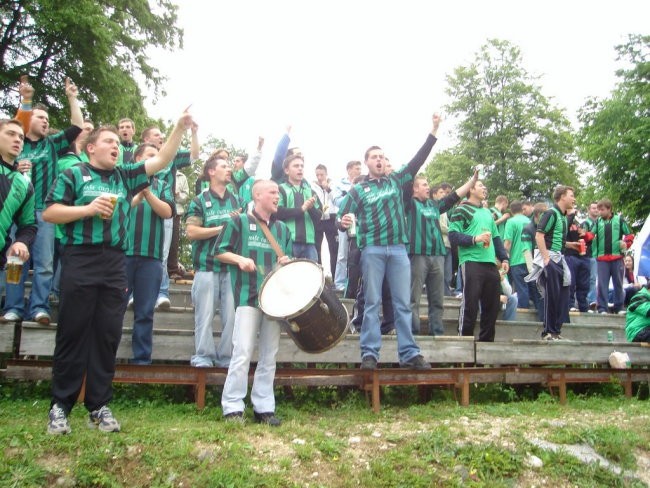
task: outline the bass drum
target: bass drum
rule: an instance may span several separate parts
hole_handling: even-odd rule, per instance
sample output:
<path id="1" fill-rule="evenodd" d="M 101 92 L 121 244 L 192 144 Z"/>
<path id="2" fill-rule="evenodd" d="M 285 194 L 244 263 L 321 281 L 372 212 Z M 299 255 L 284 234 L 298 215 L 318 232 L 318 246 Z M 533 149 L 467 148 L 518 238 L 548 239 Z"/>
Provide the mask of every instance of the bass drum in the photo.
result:
<path id="1" fill-rule="evenodd" d="M 347 311 L 338 298 L 334 291 L 325 286 L 325 277 L 321 266 L 311 260 L 297 259 L 275 269 L 265 278 L 260 289 L 259 300 L 260 309 L 267 315 L 273 318 L 288 321 L 287 331 L 299 348 L 308 353 L 319 353 L 334 347 L 345 335 L 347 329 L 348 317 Z"/>

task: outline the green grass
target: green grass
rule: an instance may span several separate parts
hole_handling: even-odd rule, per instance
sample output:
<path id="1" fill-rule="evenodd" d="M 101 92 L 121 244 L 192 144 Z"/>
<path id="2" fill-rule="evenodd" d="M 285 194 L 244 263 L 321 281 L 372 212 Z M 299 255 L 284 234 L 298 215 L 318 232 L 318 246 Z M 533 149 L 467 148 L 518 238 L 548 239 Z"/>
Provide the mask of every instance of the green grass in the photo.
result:
<path id="1" fill-rule="evenodd" d="M 429 401 L 420 404 L 417 388 L 405 387 L 384 389 L 380 414 L 373 414 L 363 394 L 354 390 L 318 389 L 295 389 L 293 399 L 284 398 L 282 389 L 277 389 L 278 414 L 285 422 L 275 429 L 248 422 L 242 425 L 223 422 L 219 405 L 220 389 L 209 390 L 207 408 L 200 413 L 188 400 L 186 388 L 137 385 L 117 385 L 112 407 L 124 430 L 118 434 L 105 434 L 86 428 L 86 410 L 79 404 L 71 414 L 72 435 L 48 436 L 45 431 L 49 402 L 48 383 L 0 383 L 0 487 L 74 486 L 89 487 L 153 486 L 160 487 L 410 487 L 451 486 L 491 487 L 530 486 L 646 486 L 641 480 L 624 478 L 596 466 L 584 464 L 562 452 L 552 453 L 533 446 L 529 440 L 536 438 L 560 444 L 587 444 L 607 459 L 629 471 L 643 472 L 638 460 L 650 458 L 650 410 L 647 400 L 627 399 L 609 387 L 570 394 L 568 404 L 563 406 L 544 391 L 493 387 L 474 388 L 471 407 L 459 407 L 447 390 L 434 390 Z M 542 458 L 544 466 L 538 470 L 527 467 L 526 459 L 530 453 Z"/>

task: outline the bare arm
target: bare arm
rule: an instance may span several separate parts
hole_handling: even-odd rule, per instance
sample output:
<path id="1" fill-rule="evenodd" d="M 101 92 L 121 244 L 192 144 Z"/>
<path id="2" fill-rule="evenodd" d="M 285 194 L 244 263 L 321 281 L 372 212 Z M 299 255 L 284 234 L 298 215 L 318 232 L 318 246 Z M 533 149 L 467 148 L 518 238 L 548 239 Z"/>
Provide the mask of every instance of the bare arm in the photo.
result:
<path id="1" fill-rule="evenodd" d="M 165 168 L 174 158 L 182 141 L 182 137 L 186 129 L 190 127 L 193 122 L 191 116 L 188 112 L 184 112 L 177 122 L 173 130 L 165 144 L 161 148 L 157 155 L 145 161 L 146 175 L 151 176 Z"/>
<path id="2" fill-rule="evenodd" d="M 149 204 L 154 212 L 160 217 L 164 219 L 171 218 L 173 213 L 172 209 L 168 203 L 160 199 L 155 195 L 147 188 L 141 192 L 146 200 Z"/>
<path id="3" fill-rule="evenodd" d="M 189 218 L 186 227 L 186 235 L 190 241 L 199 240 L 203 240 L 210 239 L 218 235 L 223 230 L 223 225 L 215 227 L 204 227 L 195 224 L 189 223 Z"/>
<path id="4" fill-rule="evenodd" d="M 253 272 L 257 271 L 255 263 L 252 259 L 230 252 L 226 252 L 218 255 L 216 257 L 219 261 L 226 264 L 230 264 L 238 266 L 242 271 L 247 272 Z"/>
<path id="5" fill-rule="evenodd" d="M 78 89 L 76 85 L 72 82 L 70 78 L 66 77 L 65 84 L 65 93 L 68 99 L 71 113 L 71 124 L 80 128 L 83 128 L 83 115 L 80 108 L 77 96 L 78 96 Z"/>
<path id="6" fill-rule="evenodd" d="M 57 224 L 65 224 L 97 215 L 103 215 L 107 217 L 112 216 L 113 208 L 109 196 L 98 196 L 90 204 L 78 206 L 74 205 L 66 205 L 59 203 L 55 203 L 51 205 L 43 211 L 43 218 L 45 221 Z"/>
<path id="7" fill-rule="evenodd" d="M 194 121 L 191 125 L 191 134 L 190 157 L 192 161 L 199 159 L 200 154 L 200 146 L 198 136 L 198 125 Z"/>

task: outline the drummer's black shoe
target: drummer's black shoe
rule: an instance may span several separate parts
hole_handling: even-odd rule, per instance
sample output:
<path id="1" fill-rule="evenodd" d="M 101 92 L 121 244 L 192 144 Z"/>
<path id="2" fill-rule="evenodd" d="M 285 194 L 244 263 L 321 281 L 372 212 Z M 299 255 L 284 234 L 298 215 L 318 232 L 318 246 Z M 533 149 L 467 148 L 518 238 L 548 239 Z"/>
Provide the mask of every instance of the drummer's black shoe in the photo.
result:
<path id="1" fill-rule="evenodd" d="M 431 364 L 424 359 L 422 355 L 417 355 L 407 361 L 400 363 L 400 367 L 413 369 L 420 370 L 426 370 L 431 369 Z"/>
<path id="2" fill-rule="evenodd" d="M 254 417 L 256 422 L 266 424 L 270 426 L 276 427 L 281 425 L 281 421 L 275 416 L 273 412 L 269 412 L 261 413 L 254 412 Z"/>
<path id="3" fill-rule="evenodd" d="M 245 418 L 243 412 L 231 412 L 231 413 L 224 415 L 224 419 L 229 422 L 245 423 Z"/>
<path id="4" fill-rule="evenodd" d="M 367 355 L 363 357 L 360 365 L 360 369 L 365 369 L 372 370 L 377 368 L 377 359 L 370 355 Z"/>

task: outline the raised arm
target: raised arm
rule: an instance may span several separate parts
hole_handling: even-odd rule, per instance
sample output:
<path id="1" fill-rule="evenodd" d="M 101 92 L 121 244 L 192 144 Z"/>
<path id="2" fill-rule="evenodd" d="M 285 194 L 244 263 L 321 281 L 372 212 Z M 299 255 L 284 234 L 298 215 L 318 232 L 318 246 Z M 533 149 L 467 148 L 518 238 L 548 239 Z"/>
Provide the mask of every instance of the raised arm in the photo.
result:
<path id="1" fill-rule="evenodd" d="M 262 150 L 264 143 L 264 139 L 261 135 L 258 138 L 258 144 L 256 149 L 256 153 L 247 160 L 244 166 L 244 170 L 248 176 L 255 176 L 256 171 L 259 165 L 262 155 Z"/>
<path id="2" fill-rule="evenodd" d="M 285 133 L 279 142 L 273 159 L 271 170 L 271 179 L 277 182 L 281 182 L 284 178 L 283 162 L 287 154 L 290 140 L 291 125 L 288 125 Z"/>
<path id="3" fill-rule="evenodd" d="M 427 139 L 424 144 L 412 159 L 406 166 L 405 171 L 410 173 L 414 177 L 418 172 L 426 160 L 437 140 L 436 136 L 441 120 L 440 114 L 435 113 L 432 118 L 433 123 L 431 132 L 427 137 Z"/>
<path id="4" fill-rule="evenodd" d="M 65 93 L 68 99 L 71 115 L 71 125 L 75 126 L 83 130 L 83 117 L 80 106 L 78 100 L 78 87 L 74 84 L 70 78 L 66 77 L 65 82 Z"/>

